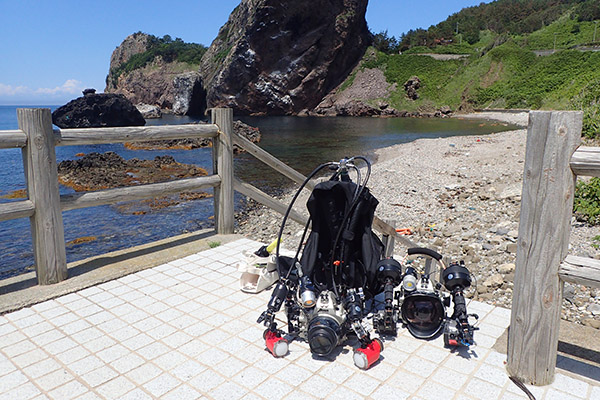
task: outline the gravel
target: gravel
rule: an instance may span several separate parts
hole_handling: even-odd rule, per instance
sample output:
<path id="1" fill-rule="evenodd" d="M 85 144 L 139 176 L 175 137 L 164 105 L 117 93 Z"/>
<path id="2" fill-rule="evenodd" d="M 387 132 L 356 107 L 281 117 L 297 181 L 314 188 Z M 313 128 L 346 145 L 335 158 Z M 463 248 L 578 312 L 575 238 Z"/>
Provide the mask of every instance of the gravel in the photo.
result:
<path id="1" fill-rule="evenodd" d="M 395 222 L 396 228 L 409 228 L 412 234 L 406 237 L 420 246 L 434 248 L 449 261 L 464 260 L 476 281 L 472 294 L 477 300 L 507 308 L 511 306 L 516 253 L 526 138 L 526 128 L 512 131 L 480 136 L 462 136 L 433 139 L 423 139 L 378 150 L 368 186 L 380 203 L 376 213 L 382 219 Z M 600 328 L 600 289 L 565 283 L 562 318 L 568 320 Z M 238 232 L 256 240 L 266 243 L 276 239 L 283 216 L 256 204 L 238 216 Z M 600 259 L 600 251 L 594 247 L 592 238 L 600 234 L 600 229 L 577 222 L 573 218 L 569 254 Z M 527 123 L 527 113 L 489 113 L 464 114 L 457 118 L 477 118 L 494 119 L 524 127 Z M 295 223 L 287 223 L 282 246 L 294 249 L 301 237 L 302 227 Z M 396 241 L 394 252 L 399 260 L 405 255 L 407 249 Z M 302 213 L 308 193 L 304 193 L 296 208 Z M 291 199 L 293 191 L 281 198 L 287 205 Z"/>

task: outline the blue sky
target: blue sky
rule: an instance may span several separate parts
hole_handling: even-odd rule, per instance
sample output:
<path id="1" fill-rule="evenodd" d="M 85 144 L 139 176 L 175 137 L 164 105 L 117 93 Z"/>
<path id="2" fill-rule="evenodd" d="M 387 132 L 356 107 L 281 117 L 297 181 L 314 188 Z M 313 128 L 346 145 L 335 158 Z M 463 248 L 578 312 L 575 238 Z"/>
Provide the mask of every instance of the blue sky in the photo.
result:
<path id="1" fill-rule="evenodd" d="M 172 0 L 168 1 L 144 0 L 99 0 L 0 0 L 0 94 L 0 105 L 61 105 L 81 95 L 82 88 L 92 87 L 103 92 L 111 54 L 126 36 L 138 31 L 149 33 L 161 37 L 166 34 L 191 42 L 209 45 L 240 0 Z M 409 29 L 428 28 L 463 8 L 481 3 L 473 0 L 441 0 L 416 2 L 401 0 L 370 0 L 367 12 L 367 21 L 371 30 L 376 33 L 385 30 L 391 35 L 398 37 Z"/>

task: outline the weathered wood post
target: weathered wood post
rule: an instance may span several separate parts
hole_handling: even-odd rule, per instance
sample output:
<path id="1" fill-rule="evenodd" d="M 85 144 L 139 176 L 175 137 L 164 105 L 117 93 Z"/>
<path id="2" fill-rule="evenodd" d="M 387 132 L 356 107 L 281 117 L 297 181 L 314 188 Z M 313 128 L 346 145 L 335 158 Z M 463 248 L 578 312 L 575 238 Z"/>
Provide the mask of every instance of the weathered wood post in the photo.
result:
<path id="1" fill-rule="evenodd" d="M 219 127 L 219 134 L 213 141 L 213 153 L 214 173 L 220 177 L 221 181 L 221 185 L 214 188 L 215 227 L 216 232 L 220 234 L 232 234 L 234 231 L 234 200 L 233 177 L 234 172 L 233 167 L 233 109 L 216 108 L 211 110 L 211 115 L 212 123 Z"/>
<path id="2" fill-rule="evenodd" d="M 57 169 L 52 121 L 50 109 L 17 109 L 19 128 L 27 135 L 27 144 L 22 151 L 26 182 L 29 199 L 34 203 L 35 211 L 30 219 L 32 235 L 33 248 L 38 284 L 43 285 L 57 283 L 67 278 L 66 251 L 64 237 L 64 229 L 61 211 Z"/>
<path id="3" fill-rule="evenodd" d="M 510 329 L 508 341 L 508 373 L 526 383 L 545 385 L 553 382 L 557 356 L 558 332 L 562 302 L 562 284 L 558 275 L 559 266 L 567 254 L 569 239 L 575 181 L 576 177 L 568 166 L 572 155 L 580 143 L 582 120 L 582 112 L 564 111 L 559 112 L 531 111 L 529 117 L 518 240 Z"/>

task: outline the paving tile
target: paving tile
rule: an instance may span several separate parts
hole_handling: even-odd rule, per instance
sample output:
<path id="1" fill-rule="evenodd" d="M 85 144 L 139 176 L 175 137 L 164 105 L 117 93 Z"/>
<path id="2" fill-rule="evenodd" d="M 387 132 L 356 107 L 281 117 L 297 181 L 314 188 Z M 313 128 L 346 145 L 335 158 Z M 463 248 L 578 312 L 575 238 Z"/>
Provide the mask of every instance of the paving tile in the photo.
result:
<path id="1" fill-rule="evenodd" d="M 224 382 L 226 380 L 216 372 L 212 370 L 207 369 L 191 380 L 187 382 L 191 387 L 198 391 L 202 393 L 206 393 L 215 388 Z"/>
<path id="2" fill-rule="evenodd" d="M 110 365 L 114 369 L 121 374 L 128 372 L 142 365 L 146 362 L 143 358 L 133 353 L 128 353 L 127 355 L 111 362 Z"/>
<path id="3" fill-rule="evenodd" d="M 126 373 L 125 376 L 133 382 L 140 385 L 160 375 L 163 371 L 155 365 L 151 363 L 145 363 L 139 367 L 132 370 Z"/>
<path id="4" fill-rule="evenodd" d="M 175 378 L 185 382 L 190 380 L 197 376 L 201 373 L 207 369 L 207 367 L 194 360 L 188 360 L 169 371 Z"/>
<path id="5" fill-rule="evenodd" d="M 546 400 L 579 400 L 582 398 L 572 395 L 572 394 L 557 390 L 553 388 L 549 388 L 544 398 Z"/>
<path id="6" fill-rule="evenodd" d="M 11 361 L 19 368 L 24 368 L 37 362 L 39 362 L 47 358 L 48 358 L 48 354 L 39 348 L 36 348 L 32 350 L 20 355 L 15 357 L 11 357 Z M 0 376 L 3 375 L 0 367 Z"/>
<path id="7" fill-rule="evenodd" d="M 84 385 L 77 381 L 71 381 L 53 390 L 48 393 L 51 398 L 65 400 L 74 399 L 79 396 L 87 392 L 88 390 Z"/>
<path id="8" fill-rule="evenodd" d="M 76 375 L 82 375 L 104 365 L 104 362 L 94 355 L 90 355 L 78 361 L 69 364 L 69 369 L 73 371 Z"/>
<path id="9" fill-rule="evenodd" d="M 20 371 L 15 370 L 1 377 L 0 382 L 0 393 L 3 393 L 18 387 L 23 384 L 25 384 L 28 380 L 26 376 Z"/>
<path id="10" fill-rule="evenodd" d="M 47 357 L 46 359 L 36 362 L 24 368 L 23 367 L 23 371 L 30 379 L 35 379 L 44 375 L 48 373 L 60 369 L 61 365 L 53 359 Z"/>
<path id="11" fill-rule="evenodd" d="M 581 398 L 585 398 L 590 388 L 589 384 L 583 381 L 572 378 L 561 373 L 556 373 L 555 376 L 554 382 L 552 383 L 552 387 L 564 390 L 571 395 Z"/>
<path id="12" fill-rule="evenodd" d="M 265 381 L 257 387 L 254 391 L 259 394 L 266 399 L 271 400 L 277 400 L 281 399 L 291 392 L 293 389 L 291 386 L 276 378 L 270 378 Z M 326 393 L 321 392 L 321 397 Z M 314 386 L 310 389 L 316 389 Z M 307 384 L 308 387 L 311 384 Z"/>
<path id="13" fill-rule="evenodd" d="M 74 379 L 74 376 L 70 374 L 67 370 L 62 368 L 52 372 L 51 372 L 36 379 L 36 383 L 41 389 L 45 391 L 49 391 L 59 386 L 61 386 Z"/>
<path id="14" fill-rule="evenodd" d="M 415 375 L 403 370 L 399 370 L 393 375 L 387 379 L 386 383 L 398 388 L 405 392 L 410 393 L 414 392 L 422 385 L 425 380 L 425 378 Z"/>
<path id="15" fill-rule="evenodd" d="M 8 346 L 2 348 L 2 350 L 7 357 L 12 358 L 33 350 L 37 349 L 37 345 L 26 339 Z"/>
<path id="16" fill-rule="evenodd" d="M 43 347 L 47 344 L 61 339 L 66 336 L 58 330 L 50 330 L 39 335 L 32 337 L 31 340 L 39 346 Z M 6 335 L 5 337 L 2 339 L 6 339 Z"/>
<path id="17" fill-rule="evenodd" d="M 21 332 L 30 338 L 46 332 L 55 328 L 53 325 L 47 321 L 43 321 L 43 322 L 21 329 Z M 0 336 L 2 336 L 8 332 L 2 333 L 2 327 L 0 327 Z M 17 329 L 11 326 L 10 328 Z"/>
<path id="18" fill-rule="evenodd" d="M 39 390 L 31 381 L 5 392 L 0 393 L 0 400 L 27 400 L 32 399 L 43 394 Z"/>
<path id="19" fill-rule="evenodd" d="M 346 387 L 336 387 L 334 391 L 325 398 L 328 400 L 360 400 L 365 398 L 364 396 L 355 392 L 351 390 Z"/>
<path id="20" fill-rule="evenodd" d="M 437 364 L 427 361 L 416 356 L 410 356 L 402 365 L 403 369 L 410 372 L 423 378 L 427 378 L 434 372 L 437 367 Z"/>
<path id="21" fill-rule="evenodd" d="M 100 368 L 96 369 L 85 374 L 80 377 L 89 385 L 89 386 L 93 388 L 105 383 L 118 376 L 119 375 L 116 371 L 111 368 L 107 366 L 101 366 Z"/>
<path id="22" fill-rule="evenodd" d="M 69 364 L 84 358 L 90 355 L 90 352 L 85 349 L 85 348 L 81 346 L 77 346 L 59 354 L 55 355 L 55 358 L 64 364 Z"/>
<path id="23" fill-rule="evenodd" d="M 356 370 L 337 362 L 333 362 L 319 370 L 319 375 L 337 384 L 340 384 L 347 380 Z"/>
<path id="24" fill-rule="evenodd" d="M 209 392 L 208 395 L 211 398 L 217 400 L 235 400 L 240 399 L 249 392 L 248 390 L 241 386 L 233 382 L 226 382 Z"/>
<path id="25" fill-rule="evenodd" d="M 344 382 L 343 386 L 349 388 L 358 393 L 364 396 L 369 396 L 372 392 L 376 390 L 381 383 L 381 381 L 365 374 L 361 370 L 349 378 Z"/>
<path id="26" fill-rule="evenodd" d="M 120 398 L 128 392 L 135 388 L 135 385 L 129 380 L 122 376 L 120 376 L 100 386 L 96 389 L 99 394 L 105 398 Z"/>
<path id="27" fill-rule="evenodd" d="M 196 400 L 202 398 L 202 394 L 191 387 L 187 385 L 182 385 L 169 392 L 165 395 L 161 397 L 161 400 Z"/>
<path id="28" fill-rule="evenodd" d="M 464 390 L 464 394 L 471 396 L 476 399 L 487 400 L 494 398 L 498 398 L 501 393 L 501 388 L 497 386 L 485 381 L 478 378 L 471 378 L 467 383 Z"/>
<path id="29" fill-rule="evenodd" d="M 143 385 L 143 388 L 154 397 L 158 398 L 159 397 L 172 390 L 182 382 L 167 373 L 162 374 Z"/>
<path id="30" fill-rule="evenodd" d="M 181 353 L 177 351 L 168 351 L 168 352 L 160 356 L 153 361 L 157 366 L 166 371 L 170 371 L 174 368 L 183 363 L 189 360 L 189 358 Z"/>
<path id="31" fill-rule="evenodd" d="M 334 391 L 336 385 L 318 375 L 313 375 L 303 384 L 302 390 L 316 397 L 320 398 L 324 398 L 330 394 Z"/>

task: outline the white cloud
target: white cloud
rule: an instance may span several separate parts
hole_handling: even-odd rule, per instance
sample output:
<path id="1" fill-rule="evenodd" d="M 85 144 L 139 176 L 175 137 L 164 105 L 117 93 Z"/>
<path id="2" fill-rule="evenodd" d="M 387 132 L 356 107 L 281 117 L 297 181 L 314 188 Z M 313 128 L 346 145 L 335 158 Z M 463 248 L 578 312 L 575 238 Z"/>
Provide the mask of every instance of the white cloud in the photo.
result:
<path id="1" fill-rule="evenodd" d="M 68 79 L 62 86 L 58 86 L 54 88 L 39 88 L 34 91 L 34 93 L 39 94 L 48 94 L 52 95 L 57 94 L 74 94 L 82 91 L 83 87 L 82 86 L 82 82 L 74 79 Z"/>
<path id="2" fill-rule="evenodd" d="M 17 86 L 15 87 L 13 86 L 0 83 L 0 96 L 13 96 L 18 95 L 25 94 L 29 92 L 28 88 L 24 86 Z"/>
<path id="3" fill-rule="evenodd" d="M 18 96 L 54 95 L 75 94 L 82 91 L 83 87 L 82 82 L 75 79 L 68 79 L 63 85 L 52 88 L 42 88 L 32 89 L 26 86 L 13 86 L 0 83 L 0 96 L 5 96 L 9 97 Z"/>

